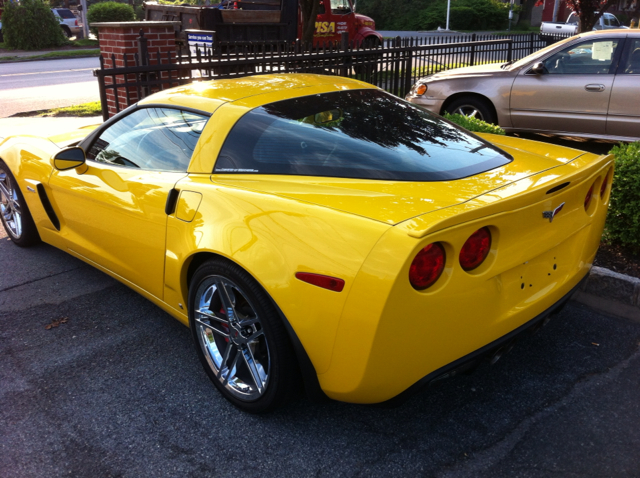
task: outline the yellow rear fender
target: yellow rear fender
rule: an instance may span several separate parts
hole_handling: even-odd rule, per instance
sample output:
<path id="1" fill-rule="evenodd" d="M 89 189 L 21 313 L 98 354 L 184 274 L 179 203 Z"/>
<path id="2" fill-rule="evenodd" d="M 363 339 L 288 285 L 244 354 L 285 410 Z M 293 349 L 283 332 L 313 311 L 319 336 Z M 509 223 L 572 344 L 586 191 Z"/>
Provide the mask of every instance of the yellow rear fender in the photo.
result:
<path id="1" fill-rule="evenodd" d="M 201 194 L 202 200 L 190 221 L 178 218 L 181 214 L 188 220 L 178 198 L 177 212 L 168 217 L 164 299 L 172 308 L 185 311 L 181 319 L 185 323 L 188 292 L 188 282 L 192 261 L 202 261 L 205 254 L 214 254 L 235 262 L 255 278 L 268 293 L 285 316 L 300 340 L 319 374 L 328 368 L 338 321 L 354 280 L 365 259 L 379 238 L 390 226 L 382 223 L 296 200 L 213 183 L 208 175 L 191 175 L 178 184 L 182 197 L 186 191 Z M 345 281 L 344 289 L 340 292 L 331 291 L 296 279 L 297 271 L 334 277 Z"/>

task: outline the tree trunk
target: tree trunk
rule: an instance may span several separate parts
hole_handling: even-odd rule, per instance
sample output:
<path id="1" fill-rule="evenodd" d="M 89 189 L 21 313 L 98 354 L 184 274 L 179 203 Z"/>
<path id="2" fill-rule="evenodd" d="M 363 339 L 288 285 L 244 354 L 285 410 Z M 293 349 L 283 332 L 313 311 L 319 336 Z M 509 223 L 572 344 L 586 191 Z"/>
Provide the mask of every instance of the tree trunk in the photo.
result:
<path id="1" fill-rule="evenodd" d="M 315 31 L 315 25 L 320 3 L 320 0 L 300 0 L 300 6 L 302 14 L 302 40 L 304 44 L 312 44 Z"/>

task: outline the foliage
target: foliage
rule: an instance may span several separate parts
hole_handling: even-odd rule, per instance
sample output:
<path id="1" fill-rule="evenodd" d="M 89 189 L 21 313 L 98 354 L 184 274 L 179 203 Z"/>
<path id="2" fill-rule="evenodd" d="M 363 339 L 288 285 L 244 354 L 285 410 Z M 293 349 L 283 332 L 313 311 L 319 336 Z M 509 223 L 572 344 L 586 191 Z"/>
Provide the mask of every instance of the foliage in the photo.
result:
<path id="1" fill-rule="evenodd" d="M 444 113 L 444 118 L 472 132 L 496 134 L 501 135 L 505 135 L 505 131 L 500 126 L 488 123 L 479 119 L 457 114 Z"/>
<path id="2" fill-rule="evenodd" d="M 2 28 L 5 42 L 8 47 L 24 50 L 34 50 L 65 45 L 67 41 L 59 22 L 50 9 L 49 3 L 42 0 L 21 0 L 21 2 L 6 2 L 2 16 Z"/>
<path id="3" fill-rule="evenodd" d="M 87 19 L 89 23 L 106 22 L 118 22 L 135 21 L 135 15 L 133 7 L 130 5 L 113 1 L 107 1 L 92 5 L 87 12 Z M 92 32 L 97 35 L 98 33 L 97 28 L 91 27 Z"/>
<path id="4" fill-rule="evenodd" d="M 615 169 L 609 208 L 605 230 L 605 240 L 621 244 L 640 251 L 640 141 L 629 144 L 621 144 L 615 147 L 610 151 L 615 157 Z"/>
<path id="5" fill-rule="evenodd" d="M 358 5 L 358 12 L 372 17 L 376 22 L 376 29 L 381 30 L 431 30 L 446 26 L 447 0 L 399 0 L 392 2 L 385 0 L 359 0 Z M 505 29 L 508 22 L 509 3 L 504 3 L 497 0 L 452 0 L 450 11 L 450 29 L 461 30 L 490 30 Z"/>
<path id="6" fill-rule="evenodd" d="M 601 15 L 613 5 L 619 1 L 617 0 L 565 0 L 566 4 L 579 18 L 578 29 L 577 33 L 591 31 Z"/>

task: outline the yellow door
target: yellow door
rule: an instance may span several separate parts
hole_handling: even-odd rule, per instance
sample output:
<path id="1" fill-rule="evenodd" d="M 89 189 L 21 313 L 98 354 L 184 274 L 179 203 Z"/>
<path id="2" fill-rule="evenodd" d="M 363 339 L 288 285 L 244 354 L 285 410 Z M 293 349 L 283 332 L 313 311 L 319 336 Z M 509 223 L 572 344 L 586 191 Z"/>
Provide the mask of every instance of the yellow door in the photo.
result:
<path id="1" fill-rule="evenodd" d="M 78 174 L 75 170 L 54 172 L 49 183 L 53 199 L 61 221 L 61 233 L 68 242 L 71 250 L 122 277 L 157 297 L 162 298 L 167 217 L 165 209 L 168 194 L 178 180 L 185 177 L 185 173 L 152 171 L 143 171 L 93 162 L 89 162 L 88 170 L 83 174 Z"/>

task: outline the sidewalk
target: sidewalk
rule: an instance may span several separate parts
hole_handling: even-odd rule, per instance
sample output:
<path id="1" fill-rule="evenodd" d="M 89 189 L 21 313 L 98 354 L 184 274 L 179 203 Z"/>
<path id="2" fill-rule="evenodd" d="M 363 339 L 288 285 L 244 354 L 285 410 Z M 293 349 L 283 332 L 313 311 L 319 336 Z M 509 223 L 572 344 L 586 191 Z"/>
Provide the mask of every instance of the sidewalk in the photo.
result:
<path id="1" fill-rule="evenodd" d="M 0 118 L 0 138 L 16 135 L 34 135 L 47 137 L 71 131 L 85 126 L 102 123 L 102 116 L 92 116 L 90 117 L 16 117 Z"/>

